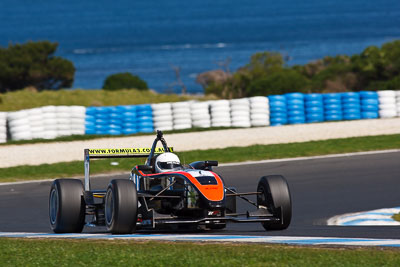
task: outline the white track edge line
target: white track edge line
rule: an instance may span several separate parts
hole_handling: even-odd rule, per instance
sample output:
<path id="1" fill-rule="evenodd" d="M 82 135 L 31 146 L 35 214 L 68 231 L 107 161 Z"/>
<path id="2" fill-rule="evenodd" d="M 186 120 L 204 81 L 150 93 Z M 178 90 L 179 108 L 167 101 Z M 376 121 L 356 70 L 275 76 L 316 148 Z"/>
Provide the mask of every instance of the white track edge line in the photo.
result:
<path id="1" fill-rule="evenodd" d="M 232 235 L 192 235 L 188 234 L 180 235 L 173 234 L 161 235 L 151 235 L 135 234 L 123 236 L 121 235 L 112 235 L 107 233 L 101 234 L 64 234 L 42 233 L 7 232 L 6 232 L 0 232 L 0 238 L 24 238 L 77 239 L 90 239 L 129 240 L 142 240 L 173 241 L 204 242 L 219 242 L 242 243 L 286 244 L 291 245 L 304 245 L 308 246 L 329 245 L 354 246 L 389 246 L 396 247 L 400 246 L 400 239 L 363 238 L 329 237 L 294 236 L 254 236 Z"/>

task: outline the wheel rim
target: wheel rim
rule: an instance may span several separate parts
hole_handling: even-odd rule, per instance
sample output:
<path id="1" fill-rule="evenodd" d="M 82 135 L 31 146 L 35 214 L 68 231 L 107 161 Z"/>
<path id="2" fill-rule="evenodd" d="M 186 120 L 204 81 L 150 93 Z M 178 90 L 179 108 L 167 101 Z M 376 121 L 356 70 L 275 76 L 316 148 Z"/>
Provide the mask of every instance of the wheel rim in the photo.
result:
<path id="1" fill-rule="evenodd" d="M 261 194 L 258 195 L 258 205 L 261 205 L 266 207 L 270 212 L 274 213 L 275 211 L 273 202 L 271 194 L 267 189 L 262 186 L 258 190 Z"/>
<path id="2" fill-rule="evenodd" d="M 50 220 L 52 225 L 54 225 L 56 223 L 58 211 L 59 211 L 59 207 L 58 192 L 55 187 L 51 192 L 50 197 Z"/>
<path id="3" fill-rule="evenodd" d="M 112 190 L 108 190 L 106 195 L 105 204 L 105 211 L 106 223 L 107 225 L 111 225 L 113 221 L 114 213 L 114 202 Z"/>

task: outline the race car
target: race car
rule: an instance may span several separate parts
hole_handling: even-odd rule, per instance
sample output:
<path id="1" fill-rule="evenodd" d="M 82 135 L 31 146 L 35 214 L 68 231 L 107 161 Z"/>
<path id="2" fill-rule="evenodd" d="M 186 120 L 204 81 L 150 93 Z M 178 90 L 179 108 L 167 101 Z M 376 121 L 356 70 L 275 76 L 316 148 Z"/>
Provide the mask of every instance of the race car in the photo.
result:
<path id="1" fill-rule="evenodd" d="M 85 183 L 78 179 L 55 179 L 51 186 L 49 198 L 49 213 L 51 229 L 56 233 L 75 233 L 82 232 L 84 226 L 106 226 L 108 231 L 114 234 L 129 234 L 139 230 L 170 229 L 222 229 L 226 227 L 226 223 L 231 222 L 241 223 L 258 222 L 267 230 L 284 230 L 290 225 L 292 214 L 291 199 L 288 183 L 282 175 L 273 175 L 261 177 L 255 192 L 239 193 L 234 189 L 226 186 L 224 180 L 220 175 L 213 171 L 213 167 L 218 166 L 218 162 L 210 160 L 193 162 L 186 166 L 182 165 L 177 155 L 173 153 L 173 147 L 168 147 L 161 131 L 157 131 L 157 136 L 151 148 L 101 149 L 84 149 Z M 89 169 L 90 159 L 107 158 L 121 158 L 123 157 L 141 157 L 146 158 L 145 164 L 135 166 L 132 170 L 129 179 L 117 179 L 111 180 L 106 190 L 91 190 Z M 252 211 L 237 212 L 236 199 L 240 199 L 254 207 Z M 249 199 L 247 195 L 256 195 L 256 202 Z M 159 141 L 163 147 L 156 147 Z"/>

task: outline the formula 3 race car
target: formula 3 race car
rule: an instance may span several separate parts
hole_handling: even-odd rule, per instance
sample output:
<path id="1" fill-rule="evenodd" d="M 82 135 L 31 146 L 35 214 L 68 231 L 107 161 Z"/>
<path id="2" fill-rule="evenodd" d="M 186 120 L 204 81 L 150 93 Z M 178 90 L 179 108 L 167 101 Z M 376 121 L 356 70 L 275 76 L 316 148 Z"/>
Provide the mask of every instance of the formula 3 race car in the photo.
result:
<path id="1" fill-rule="evenodd" d="M 173 153 L 173 148 L 168 147 L 161 131 L 157 131 L 157 136 L 151 148 L 105 149 L 84 149 L 85 178 L 84 185 L 80 179 L 57 179 L 52 183 L 49 198 L 49 210 L 50 224 L 53 231 L 57 233 L 74 233 L 81 232 L 84 226 L 106 226 L 108 231 L 114 234 L 129 234 L 139 230 L 162 229 L 224 229 L 227 222 L 245 223 L 250 222 L 260 222 L 266 230 L 282 230 L 287 228 L 290 224 L 292 212 L 290 192 L 285 177 L 278 175 L 260 177 L 256 192 L 239 193 L 233 188 L 226 187 L 223 178 L 213 171 L 211 167 L 219 165 L 217 161 L 199 161 L 191 163 L 187 166 L 182 166 L 178 157 Z M 89 170 L 90 159 L 103 158 L 121 158 L 124 157 L 142 157 L 147 158 L 145 165 L 136 165 L 132 170 L 129 179 L 117 179 L 111 180 L 106 190 L 91 190 Z M 236 209 L 236 198 L 246 201 L 250 206 L 254 206 L 253 211 L 238 213 Z M 247 198 L 248 195 L 256 195 L 256 202 Z M 161 142 L 162 147 L 157 147 L 157 142 Z"/>

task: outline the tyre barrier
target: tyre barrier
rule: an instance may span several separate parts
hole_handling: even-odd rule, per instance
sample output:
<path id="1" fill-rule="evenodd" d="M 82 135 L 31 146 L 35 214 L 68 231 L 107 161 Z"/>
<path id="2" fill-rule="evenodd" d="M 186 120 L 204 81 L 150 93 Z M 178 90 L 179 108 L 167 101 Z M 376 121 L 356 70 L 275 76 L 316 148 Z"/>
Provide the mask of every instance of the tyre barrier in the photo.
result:
<path id="1" fill-rule="evenodd" d="M 177 103 L 172 103 L 173 126 L 174 131 L 175 130 L 188 129 L 192 127 L 192 123 L 190 106 L 190 102 L 175 102 Z"/>
<path id="2" fill-rule="evenodd" d="M 234 99 L 230 100 L 231 122 L 231 126 L 234 127 L 248 128 L 251 127 L 250 114 L 250 103 L 248 98 L 241 98 L 239 99 Z"/>
<path id="3" fill-rule="evenodd" d="M 341 99 L 343 118 L 345 120 L 357 120 L 361 119 L 361 106 L 359 93 L 355 92 L 348 92 L 346 93 L 342 93 L 341 95 Z"/>
<path id="4" fill-rule="evenodd" d="M 271 95 L 269 96 L 268 97 L 269 101 L 270 113 L 270 124 L 271 126 L 275 126 L 284 125 L 288 123 L 287 115 L 287 111 L 286 96 L 284 95 Z"/>
<path id="5" fill-rule="evenodd" d="M 198 128 L 210 128 L 211 126 L 210 106 L 210 102 L 194 102 L 190 104 L 190 110 L 192 122 L 192 126 Z"/>
<path id="6" fill-rule="evenodd" d="M 51 139 L 53 139 L 61 136 L 80 135 L 85 134 L 85 112 L 86 108 L 82 106 L 44 106 L 44 107 L 22 110 L 15 112 L 9 112 L 7 116 L 10 136 L 12 140 Z"/>
<path id="7" fill-rule="evenodd" d="M 145 104 L 141 105 L 137 105 L 136 107 L 137 113 L 136 112 L 137 118 L 136 116 L 137 122 L 137 126 L 138 132 L 143 133 L 149 133 L 154 132 L 152 108 L 150 104 Z"/>
<path id="8" fill-rule="evenodd" d="M 342 106 L 341 95 L 336 93 L 330 93 L 326 94 L 323 94 L 324 113 L 324 117 L 325 121 L 334 121 L 343 120 Z"/>
<path id="9" fill-rule="evenodd" d="M 324 120 L 324 107 L 323 96 L 320 94 L 305 94 L 304 97 L 305 115 L 306 123 L 310 123 L 323 122 Z"/>
<path id="10" fill-rule="evenodd" d="M 120 106 L 98 107 L 89 107 L 86 109 L 85 132 L 87 134 L 110 135 L 134 134 L 140 132 L 154 132 L 153 121 L 153 116 L 152 107 L 149 105 L 122 105 Z"/>
<path id="11" fill-rule="evenodd" d="M 58 137 L 57 126 L 57 119 L 56 106 L 45 106 L 41 108 L 43 119 L 43 130 L 44 130 L 43 134 L 43 138 L 46 139 L 53 139 Z M 84 128 L 84 123 L 83 126 Z"/>
<path id="12" fill-rule="evenodd" d="M 379 117 L 379 103 L 378 96 L 377 92 L 371 91 L 360 91 L 359 93 L 360 99 L 361 119 L 375 119 Z"/>
<path id="13" fill-rule="evenodd" d="M 215 100 L 217 101 L 213 101 L 210 103 L 211 119 L 211 126 L 214 127 L 231 127 L 231 119 L 230 108 L 230 104 L 229 100 Z"/>
<path id="14" fill-rule="evenodd" d="M 304 99 L 304 95 L 301 93 L 287 93 L 289 94 L 285 94 L 287 107 L 287 119 L 289 124 L 302 124 L 306 122 L 305 108 Z"/>
<path id="15" fill-rule="evenodd" d="M 7 141 L 7 112 L 0 112 L 0 143 L 6 143 Z"/>
<path id="16" fill-rule="evenodd" d="M 250 110 L 250 122 L 251 126 L 255 127 L 266 126 L 270 125 L 269 100 L 267 97 L 261 96 L 254 96 L 256 97 L 251 97 L 249 98 Z"/>
<path id="17" fill-rule="evenodd" d="M 379 117 L 382 118 L 392 118 L 397 116 L 398 115 L 397 110 L 397 92 L 392 90 L 386 90 L 382 91 L 377 91 L 379 103 Z"/>
<path id="18" fill-rule="evenodd" d="M 193 127 L 207 128 L 212 127 L 240 127 L 275 126 L 279 125 L 328 121 L 386 118 L 392 118 L 400 115 L 400 91 L 386 90 L 384 91 L 367 91 L 340 93 L 316 94 L 291 93 L 283 95 L 258 96 L 247 98 L 201 102 L 194 101 L 170 103 L 135 105 L 127 105 L 103 107 L 63 106 L 48 106 L 12 112 L 0 112 L 0 142 L 6 142 L 8 137 L 14 140 L 28 140 L 37 138 L 52 139 L 61 136 L 88 134 L 117 135 L 126 135 L 144 132 L 153 132 L 157 129 L 162 130 L 185 129 Z"/>
<path id="19" fill-rule="evenodd" d="M 153 104 L 151 105 L 153 113 L 153 117 L 154 129 L 157 130 L 168 131 L 173 129 L 173 120 L 172 107 L 171 103 L 162 103 L 158 104 Z"/>
<path id="20" fill-rule="evenodd" d="M 400 91 L 397 91 L 396 94 L 396 102 L 397 116 L 399 116 L 400 118 Z"/>

